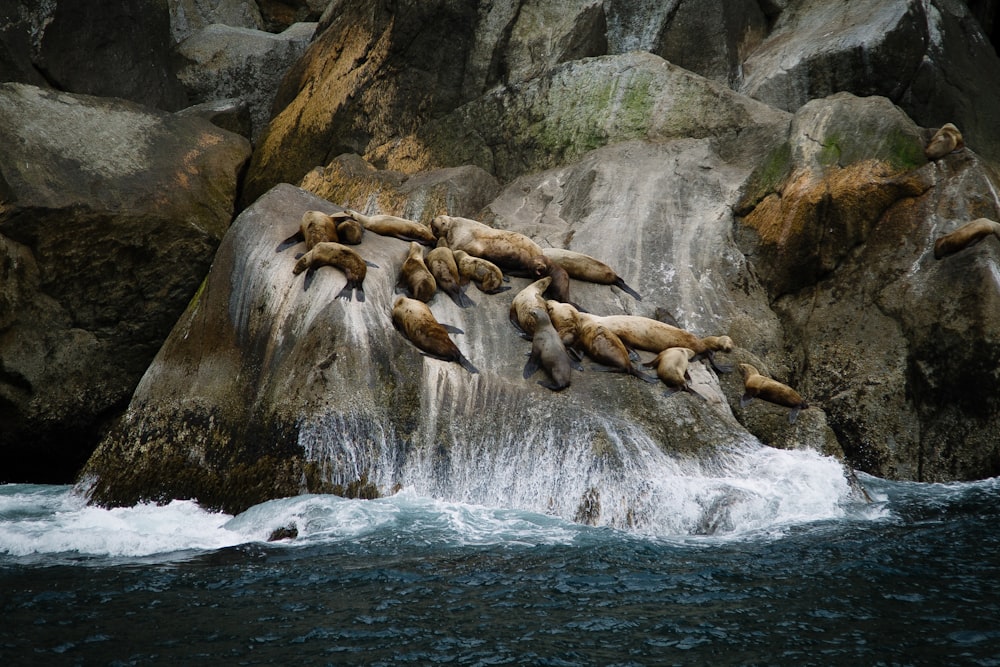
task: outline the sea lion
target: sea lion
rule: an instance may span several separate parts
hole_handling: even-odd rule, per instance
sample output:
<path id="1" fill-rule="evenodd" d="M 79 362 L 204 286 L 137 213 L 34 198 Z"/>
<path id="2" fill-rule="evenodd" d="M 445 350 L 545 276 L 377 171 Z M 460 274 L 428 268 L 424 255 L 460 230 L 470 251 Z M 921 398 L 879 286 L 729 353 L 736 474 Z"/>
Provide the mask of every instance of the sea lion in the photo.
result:
<path id="1" fill-rule="evenodd" d="M 702 397 L 690 387 L 689 363 L 696 355 L 694 350 L 684 347 L 672 347 L 661 351 L 654 359 L 642 365 L 651 368 L 655 368 L 658 377 L 667 387 L 665 393 L 669 395 L 681 390 L 687 391 L 700 397 Z"/>
<path id="2" fill-rule="evenodd" d="M 947 123 L 935 132 L 924 151 L 926 157 L 930 160 L 937 160 L 948 154 L 959 150 L 964 147 L 964 140 L 962 135 L 956 126 L 951 123 Z"/>
<path id="3" fill-rule="evenodd" d="M 337 233 L 341 243 L 352 245 L 357 245 L 361 243 L 363 236 L 364 229 L 360 222 L 350 217 L 344 219 L 337 224 Z"/>
<path id="4" fill-rule="evenodd" d="M 439 246 L 429 251 L 425 259 L 425 264 L 436 281 L 437 287 L 448 295 L 460 308 L 467 308 L 475 305 L 465 293 L 461 285 L 458 268 L 451 249 L 445 245 L 437 245 Z"/>
<path id="5" fill-rule="evenodd" d="M 393 326 L 426 355 L 446 361 L 453 361 L 458 363 L 471 373 L 479 372 L 469 361 L 450 338 L 449 333 L 463 333 L 461 329 L 439 323 L 428 306 L 424 302 L 400 295 L 395 299 L 391 315 Z"/>
<path id="6" fill-rule="evenodd" d="M 523 288 L 514 298 L 509 309 L 509 319 L 521 337 L 530 340 L 533 334 L 535 320 L 531 315 L 531 309 L 537 307 L 546 308 L 545 300 L 542 296 L 552 278 L 547 277 L 536 281 Z"/>
<path id="7" fill-rule="evenodd" d="M 410 297 L 426 302 L 432 298 L 437 289 L 436 280 L 426 265 L 423 253 L 423 248 L 417 241 L 411 241 L 407 256 L 401 266 L 399 279 L 395 291 L 406 291 Z"/>
<path id="8" fill-rule="evenodd" d="M 559 264 L 568 273 L 569 277 L 583 281 L 616 286 L 629 294 L 639 301 L 643 298 L 623 280 L 611 267 L 597 259 L 585 254 L 559 248 L 543 248 L 544 255 Z"/>
<path id="9" fill-rule="evenodd" d="M 428 246 L 435 246 L 436 238 L 431 228 L 420 222 L 385 214 L 366 216 L 354 210 L 347 209 L 346 213 L 355 220 L 361 223 L 365 229 L 380 235 L 389 236 L 408 241 L 415 241 Z"/>
<path id="10" fill-rule="evenodd" d="M 567 271 L 552 259 L 544 255 L 540 255 L 529 260 L 532 277 L 536 278 L 551 277 L 551 282 L 544 294 L 544 298 L 567 303 L 573 303 L 569 297 L 570 277 Z M 573 305 L 579 309 L 578 305 Z"/>
<path id="11" fill-rule="evenodd" d="M 527 379 L 542 367 L 550 377 L 550 381 L 537 381 L 540 385 L 553 391 L 560 391 L 570 385 L 572 371 L 574 367 L 582 370 L 578 363 L 571 359 L 558 334 L 553 326 L 545 309 L 537 306 L 531 309 L 530 316 L 535 320 L 531 352 L 523 370 L 523 377 Z"/>
<path id="12" fill-rule="evenodd" d="M 745 392 L 740 401 L 741 408 L 745 406 L 755 397 L 780 406 L 792 408 L 788 416 L 788 424 L 794 424 L 800 411 L 809 407 L 799 393 L 787 385 L 762 375 L 750 364 L 743 363 L 738 366 L 744 382 Z"/>
<path id="13" fill-rule="evenodd" d="M 275 251 L 280 252 L 300 242 L 305 242 L 307 251 L 312 249 L 315 245 L 321 242 L 340 242 L 337 225 L 342 220 L 344 213 L 335 217 L 316 210 L 308 210 L 301 216 L 299 229 L 293 234 L 282 241 Z"/>
<path id="14" fill-rule="evenodd" d="M 431 227 L 438 238 L 444 238 L 448 246 L 454 250 L 461 250 L 471 255 L 489 260 L 506 272 L 516 275 L 528 277 L 536 277 L 531 259 L 542 255 L 542 248 L 525 235 L 513 231 L 496 229 L 475 220 L 453 216 L 439 215 L 432 220 Z"/>
<path id="15" fill-rule="evenodd" d="M 300 256 L 293 270 L 293 274 L 297 275 L 304 271 L 308 271 L 304 285 L 304 289 L 308 289 L 315 271 L 322 266 L 330 265 L 342 269 L 347 279 L 347 284 L 336 298 L 350 299 L 353 292 L 359 302 L 365 302 L 365 295 L 363 289 L 363 282 L 366 276 L 368 266 L 378 268 L 378 266 L 365 260 L 353 249 L 336 242 L 320 242 L 304 254 Z"/>
<path id="16" fill-rule="evenodd" d="M 573 305 L 552 300 L 548 300 L 545 302 L 549 317 L 551 322 L 559 335 L 562 342 L 568 349 L 572 350 L 576 340 L 577 324 L 577 315 L 579 311 Z"/>
<path id="17" fill-rule="evenodd" d="M 697 358 L 707 358 L 717 372 L 731 372 L 732 368 L 728 366 L 719 366 L 714 357 L 715 352 L 731 352 L 734 346 L 732 339 L 727 336 L 710 336 L 701 338 L 683 329 L 647 317 L 626 315 L 614 315 L 600 318 L 602 323 L 618 335 L 625 344 L 629 347 L 658 353 L 670 347 L 684 347 L 694 350 Z"/>
<path id="18" fill-rule="evenodd" d="M 976 244 L 992 234 L 1000 238 L 1000 223 L 984 218 L 978 218 L 937 239 L 934 246 L 934 259 L 940 259 Z"/>
<path id="19" fill-rule="evenodd" d="M 597 363 L 607 367 L 606 370 L 627 373 L 648 382 L 655 383 L 658 379 L 647 375 L 633 365 L 629 352 L 620 338 L 609 328 L 602 323 L 601 318 L 588 313 L 578 312 L 577 317 L 577 333 L 576 346 Z"/>
<path id="20" fill-rule="evenodd" d="M 452 250 L 458 268 L 460 277 L 464 280 L 475 282 L 479 290 L 488 294 L 494 294 L 509 290 L 510 286 L 503 286 L 502 283 L 508 280 L 497 266 L 488 260 L 470 255 L 462 250 Z"/>

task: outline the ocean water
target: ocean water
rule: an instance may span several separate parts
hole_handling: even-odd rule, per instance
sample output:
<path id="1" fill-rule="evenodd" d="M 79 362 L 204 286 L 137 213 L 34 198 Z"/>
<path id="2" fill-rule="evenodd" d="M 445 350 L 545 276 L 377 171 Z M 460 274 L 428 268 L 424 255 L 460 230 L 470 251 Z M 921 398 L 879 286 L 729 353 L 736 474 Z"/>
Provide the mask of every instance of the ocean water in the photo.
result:
<path id="1" fill-rule="evenodd" d="M 834 462 L 814 454 L 772 451 L 729 485 L 735 492 L 719 497 L 719 479 L 686 479 L 687 498 L 670 497 L 678 513 L 701 512 L 702 520 L 668 520 L 634 530 L 582 525 L 549 514 L 435 499 L 410 489 L 372 502 L 313 495 L 266 502 L 236 516 L 208 512 L 187 501 L 109 510 L 91 507 L 68 486 L 0 485 L 0 665 L 820 665 L 1000 665 L 1000 480 L 940 485 L 890 482 L 861 475 L 871 503 L 852 492 Z M 293 526 L 298 535 L 270 543 L 273 530 Z"/>

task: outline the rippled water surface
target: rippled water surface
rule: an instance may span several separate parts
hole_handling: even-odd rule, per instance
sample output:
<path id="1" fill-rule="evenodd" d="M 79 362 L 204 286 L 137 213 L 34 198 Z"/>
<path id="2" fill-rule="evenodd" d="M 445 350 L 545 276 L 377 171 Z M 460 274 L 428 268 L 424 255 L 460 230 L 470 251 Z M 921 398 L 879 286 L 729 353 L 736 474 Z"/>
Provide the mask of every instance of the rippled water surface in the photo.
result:
<path id="1" fill-rule="evenodd" d="M 401 664 L 684 665 L 1000 665 L 1000 481 L 928 486 L 863 478 L 874 503 L 838 496 L 832 508 L 815 506 L 815 517 L 766 510 L 782 498 L 753 506 L 755 515 L 731 514 L 729 529 L 708 535 L 637 532 L 583 526 L 542 514 L 438 501 L 407 492 L 372 502 L 309 495 L 266 503 L 236 517 L 208 513 L 187 502 L 113 510 L 89 508 L 66 487 L 0 485 L 0 665 Z M 266 542 L 273 529 L 294 525 L 297 538 Z"/>

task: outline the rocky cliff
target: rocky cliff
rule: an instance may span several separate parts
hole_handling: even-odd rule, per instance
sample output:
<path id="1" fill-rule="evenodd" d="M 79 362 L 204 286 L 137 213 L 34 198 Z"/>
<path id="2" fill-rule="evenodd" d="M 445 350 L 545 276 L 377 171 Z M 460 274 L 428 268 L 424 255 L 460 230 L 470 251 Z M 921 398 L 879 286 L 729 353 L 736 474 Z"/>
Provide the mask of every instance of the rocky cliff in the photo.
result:
<path id="1" fill-rule="evenodd" d="M 970 479 L 1000 473 L 997 400 L 996 239 L 935 261 L 933 240 L 976 217 L 997 218 L 998 99 L 1000 65 L 980 18 L 952 0 L 884 0 L 874 3 L 679 1 L 650 6 L 613 0 L 369 3 L 341 0 L 328 5 L 308 46 L 274 91 L 269 124 L 260 130 L 240 197 L 244 209 L 226 234 L 207 279 L 141 380 L 119 425 L 104 438 L 81 478 L 95 500 L 108 505 L 185 496 L 234 511 L 268 498 L 307 491 L 376 495 L 407 484 L 447 498 L 500 499 L 581 519 L 619 525 L 642 523 L 642 458 L 664 454 L 684 465 L 715 467 L 735 448 L 765 445 L 809 448 L 844 456 L 852 466 L 886 477 L 927 480 Z M 438 318 L 465 330 L 454 338 L 481 373 L 419 355 L 390 325 L 389 309 L 406 242 L 368 232 L 357 249 L 369 261 L 365 302 L 335 300 L 345 278 L 333 267 L 320 270 L 308 291 L 292 272 L 294 251 L 275 251 L 306 210 L 336 211 L 340 206 L 427 221 L 441 213 L 471 217 L 528 235 L 544 247 L 567 248 L 602 258 L 645 297 L 639 302 L 616 288 L 573 280 L 573 299 L 594 313 L 668 317 L 699 335 L 728 334 L 737 345 L 727 362 L 747 361 L 803 393 L 811 406 L 790 426 L 787 411 L 758 401 L 741 407 L 742 380 L 696 362 L 692 380 L 708 401 L 686 394 L 665 397 L 660 387 L 623 375 L 579 371 L 566 391 L 556 395 L 520 377 L 528 345 L 506 322 L 510 299 L 528 281 L 514 278 L 510 293 L 472 294 L 476 307 L 460 310 L 440 293 L 430 303 Z M 948 121 L 963 129 L 966 147 L 932 162 L 922 152 L 934 129 Z M 568 479 L 557 474 L 570 459 L 587 474 Z"/>

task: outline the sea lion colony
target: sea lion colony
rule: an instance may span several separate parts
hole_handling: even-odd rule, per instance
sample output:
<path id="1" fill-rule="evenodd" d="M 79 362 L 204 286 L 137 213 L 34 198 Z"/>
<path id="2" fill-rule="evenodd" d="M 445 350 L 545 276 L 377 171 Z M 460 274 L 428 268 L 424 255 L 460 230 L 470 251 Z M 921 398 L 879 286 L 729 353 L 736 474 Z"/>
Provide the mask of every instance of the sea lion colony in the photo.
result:
<path id="1" fill-rule="evenodd" d="M 479 372 L 448 336 L 463 333 L 461 329 L 438 322 L 427 304 L 437 292 L 443 292 L 462 308 L 476 305 L 465 294 L 466 285 L 473 280 L 484 294 L 497 294 L 510 288 L 502 285 L 507 279 L 498 262 L 510 273 L 537 279 L 516 293 L 510 304 L 510 320 L 517 334 L 533 343 L 522 374 L 526 379 L 541 369 L 548 377 L 537 384 L 557 392 L 570 386 L 572 370 L 584 370 L 579 360 L 586 356 L 591 360 L 593 369 L 629 374 L 650 383 L 658 379 L 641 371 L 637 349 L 657 355 L 645 365 L 656 369 L 668 395 L 680 389 L 694 393 L 689 384 L 688 363 L 706 358 L 719 373 L 733 370 L 715 363 L 714 352 L 732 352 L 733 342 L 726 336 L 700 337 L 674 326 L 647 317 L 616 315 L 598 317 L 567 301 L 570 278 L 617 287 L 635 298 L 642 299 L 610 266 L 588 255 L 559 249 L 542 249 L 525 235 L 507 230 L 497 230 L 475 220 L 450 216 L 437 216 L 430 227 L 412 220 L 386 215 L 365 216 L 350 210 L 332 216 L 309 210 L 303 215 L 299 230 L 280 245 L 279 251 L 304 240 L 309 250 L 298 256 L 292 273 L 308 271 L 306 285 L 319 266 L 337 266 L 347 277 L 347 284 L 337 297 L 349 299 L 353 291 L 359 301 L 365 301 L 362 285 L 369 263 L 353 250 L 333 240 L 323 240 L 323 233 L 337 239 L 337 227 L 352 222 L 367 231 L 410 241 L 408 253 L 399 270 L 391 318 L 394 327 L 424 354 L 434 358 L 456 362 L 472 373 Z M 555 282 L 561 285 L 554 293 L 550 286 Z"/>

